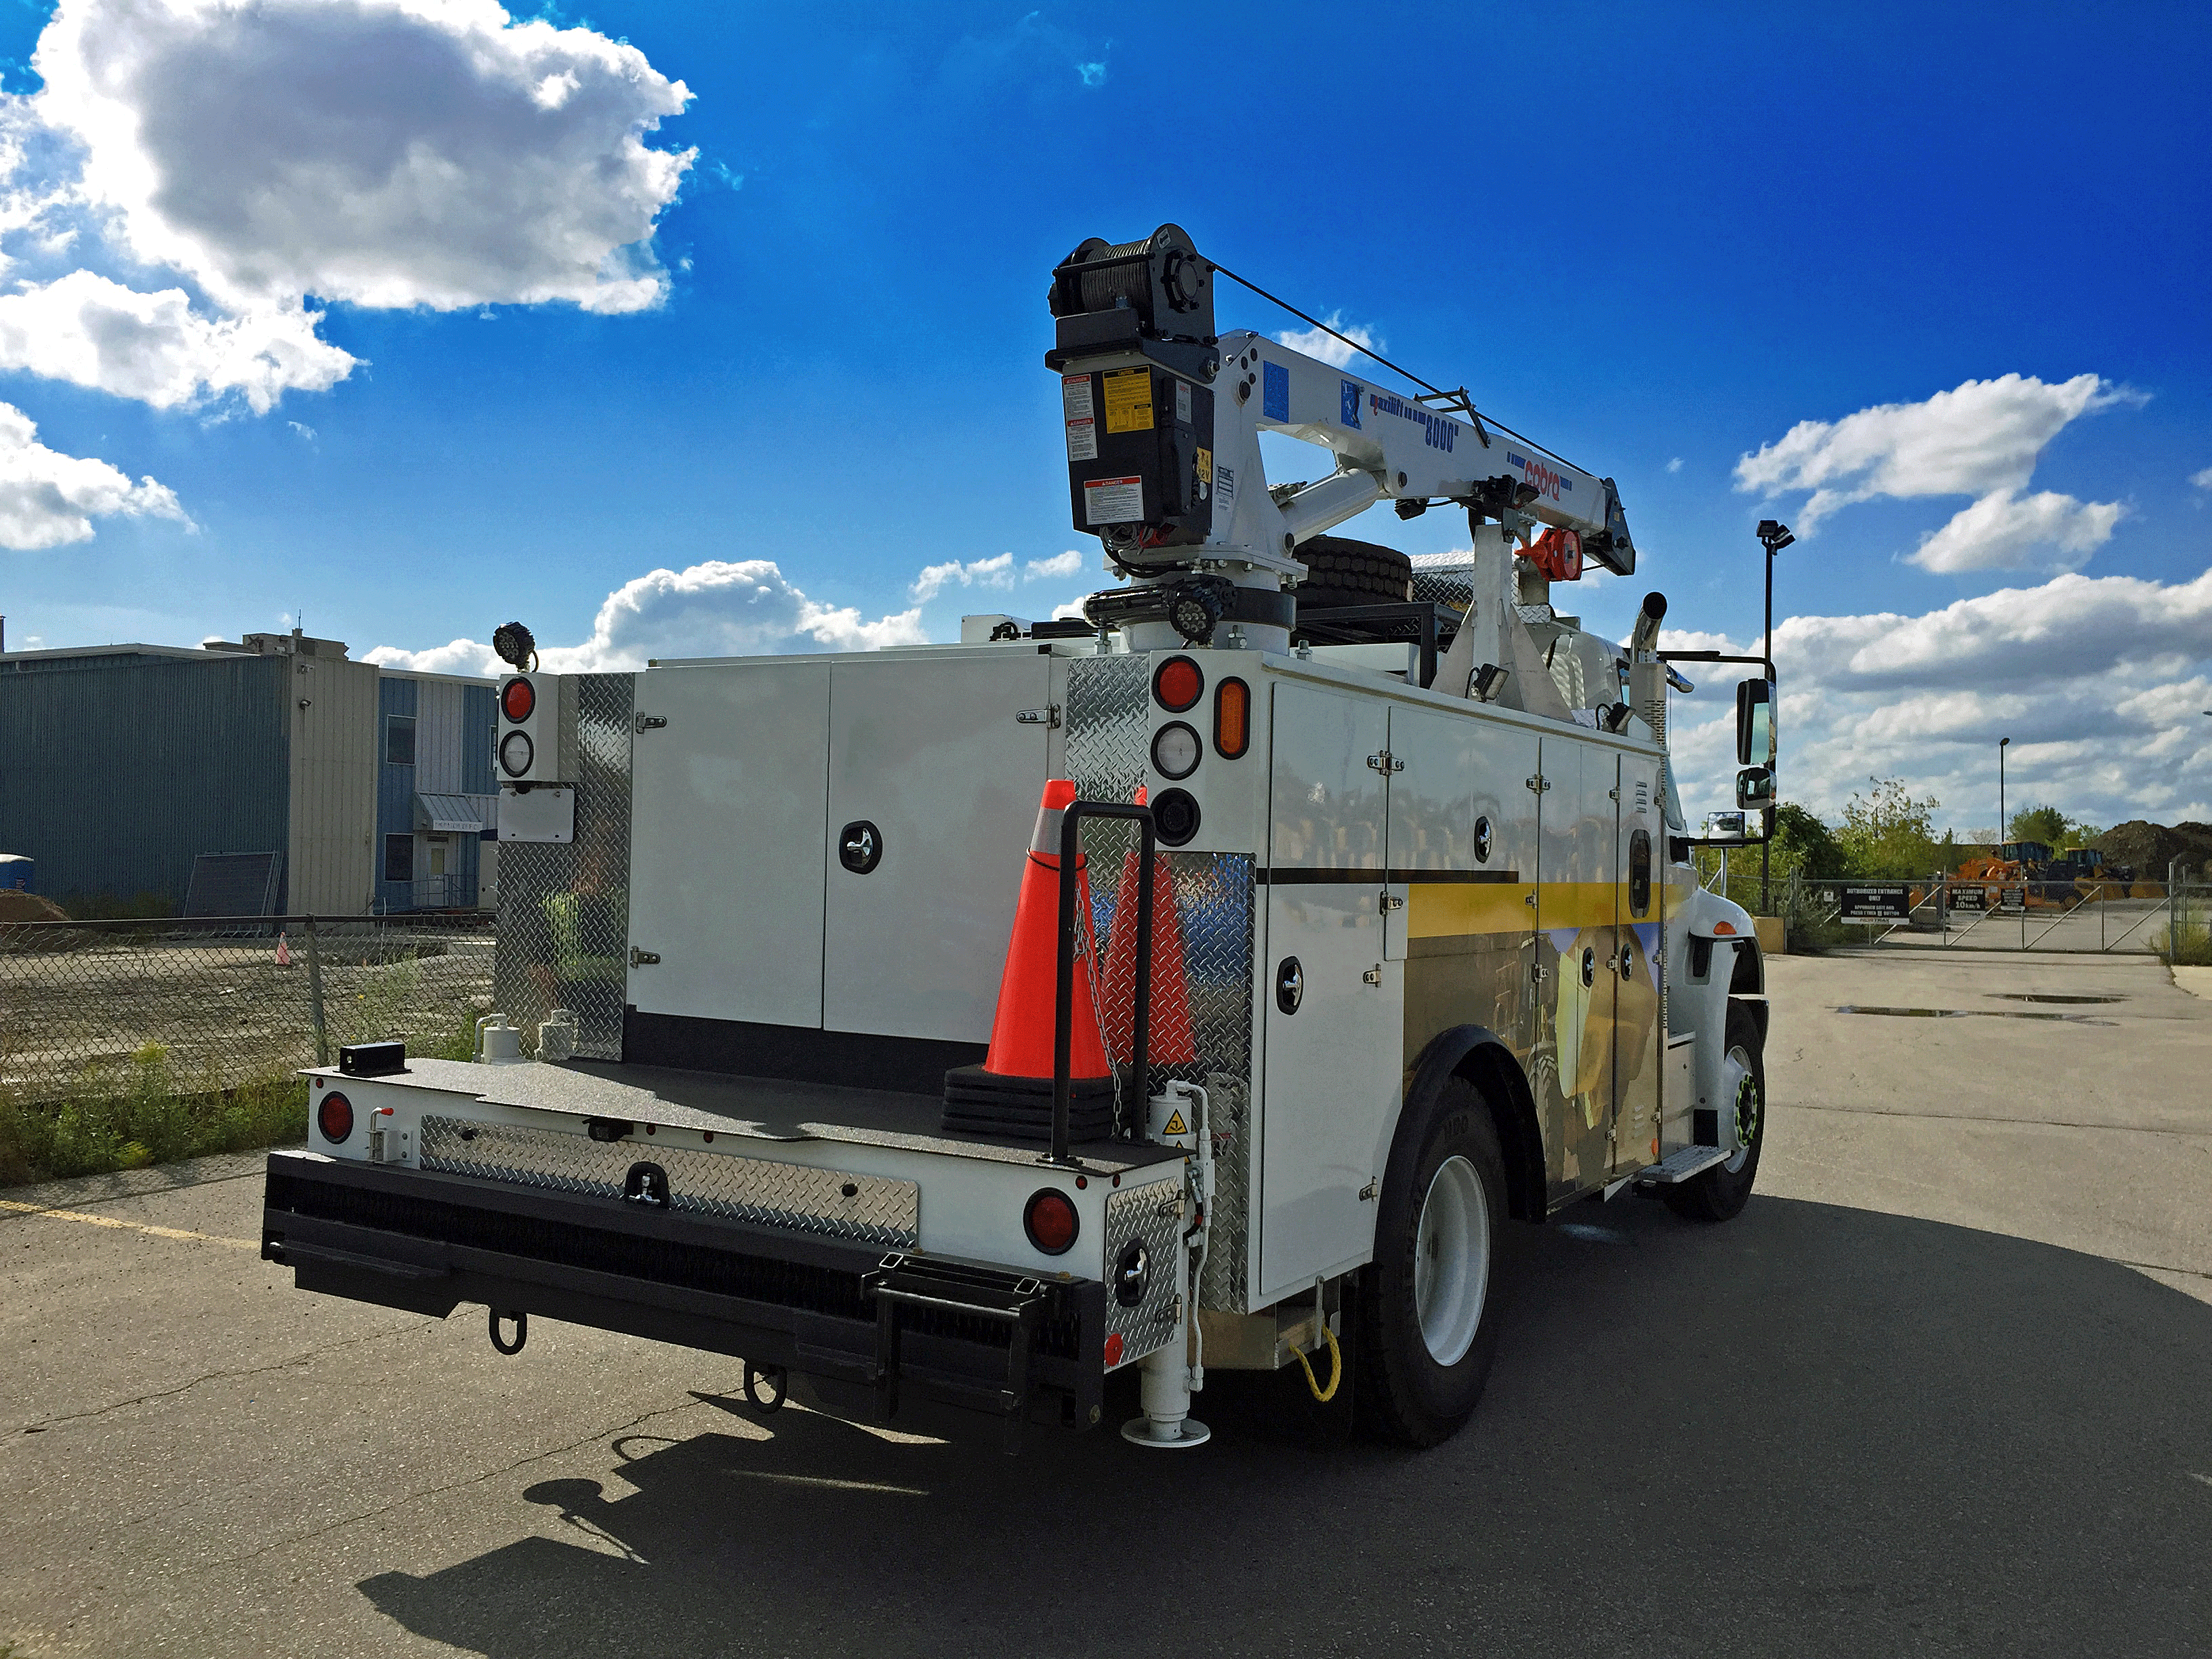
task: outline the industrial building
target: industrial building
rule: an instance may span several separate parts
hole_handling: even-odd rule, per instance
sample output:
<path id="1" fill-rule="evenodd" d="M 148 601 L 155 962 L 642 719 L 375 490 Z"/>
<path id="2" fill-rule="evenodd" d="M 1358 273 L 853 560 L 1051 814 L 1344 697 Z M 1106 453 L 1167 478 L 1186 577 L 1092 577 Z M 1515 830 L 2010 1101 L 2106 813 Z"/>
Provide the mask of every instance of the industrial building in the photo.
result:
<path id="1" fill-rule="evenodd" d="M 347 659 L 345 645 L 292 631 L 185 648 L 137 644 L 0 653 L 0 851 L 33 861 L 37 890 L 59 901 L 204 914 L 358 914 L 470 907 L 495 902 L 497 797 L 493 769 L 494 684 L 489 680 L 398 672 Z"/>

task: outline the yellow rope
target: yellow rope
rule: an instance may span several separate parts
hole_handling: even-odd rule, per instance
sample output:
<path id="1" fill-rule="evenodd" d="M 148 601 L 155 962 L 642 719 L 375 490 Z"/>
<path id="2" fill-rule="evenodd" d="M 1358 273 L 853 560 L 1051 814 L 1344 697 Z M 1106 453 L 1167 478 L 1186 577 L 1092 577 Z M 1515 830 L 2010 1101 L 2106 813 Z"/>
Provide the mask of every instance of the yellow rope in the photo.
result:
<path id="1" fill-rule="evenodd" d="M 1326 1403 L 1332 1400 L 1340 1382 L 1342 1371 L 1340 1350 L 1334 1333 L 1324 1322 L 1322 1330 L 1331 1356 L 1332 1370 L 1330 1380 L 1325 1390 L 1319 1385 L 1304 1352 L 1296 1349 L 1294 1352 L 1310 1388 L 1317 1401 Z"/>

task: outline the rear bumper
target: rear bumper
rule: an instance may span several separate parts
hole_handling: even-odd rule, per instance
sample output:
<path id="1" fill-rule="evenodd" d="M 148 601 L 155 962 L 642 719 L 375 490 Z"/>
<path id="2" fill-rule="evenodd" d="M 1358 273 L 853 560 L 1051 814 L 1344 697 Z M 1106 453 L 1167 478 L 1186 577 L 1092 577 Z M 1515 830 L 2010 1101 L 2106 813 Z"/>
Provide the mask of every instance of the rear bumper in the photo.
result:
<path id="1" fill-rule="evenodd" d="M 261 1255 L 295 1270 L 296 1287 L 443 1317 L 464 1303 L 525 1313 L 744 1358 L 755 1364 L 874 1389 L 882 1413 L 893 1414 L 903 1393 L 989 1414 L 1088 1427 L 1099 1419 L 1103 1401 L 1105 1287 L 1094 1279 L 1037 1280 L 983 1264 L 957 1263 L 746 1226 L 623 1201 L 288 1151 L 269 1155 Z"/>

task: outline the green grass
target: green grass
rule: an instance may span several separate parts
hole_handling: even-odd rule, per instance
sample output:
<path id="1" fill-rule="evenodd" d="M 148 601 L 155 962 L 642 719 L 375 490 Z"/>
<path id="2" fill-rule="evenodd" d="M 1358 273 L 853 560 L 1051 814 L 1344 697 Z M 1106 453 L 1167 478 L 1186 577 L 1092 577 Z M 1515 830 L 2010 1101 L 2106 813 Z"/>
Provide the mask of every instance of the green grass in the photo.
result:
<path id="1" fill-rule="evenodd" d="M 299 1139 L 307 1132 L 307 1092 L 305 1079 L 289 1072 L 222 1088 L 194 1087 L 192 1079 L 179 1076 L 166 1048 L 149 1042 L 123 1061 L 86 1066 L 66 1098 L 28 1103 L 0 1091 L 0 1186 L 128 1170 L 220 1152 L 241 1151 Z M 471 1052 L 470 1034 L 459 1032 L 410 1041 L 410 1054 L 426 1058 L 467 1059 Z"/>
<path id="2" fill-rule="evenodd" d="M 2166 954 L 2170 965 L 2212 966 L 2212 929 L 2185 927 Z"/>

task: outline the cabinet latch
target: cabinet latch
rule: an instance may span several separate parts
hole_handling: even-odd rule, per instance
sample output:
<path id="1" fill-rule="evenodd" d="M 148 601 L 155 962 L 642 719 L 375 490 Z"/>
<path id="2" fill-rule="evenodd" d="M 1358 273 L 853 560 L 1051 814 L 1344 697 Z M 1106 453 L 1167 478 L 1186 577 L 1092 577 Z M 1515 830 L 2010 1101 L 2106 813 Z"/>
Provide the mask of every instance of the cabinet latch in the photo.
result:
<path id="1" fill-rule="evenodd" d="M 1528 788 L 1533 793 L 1541 793 L 1549 791 L 1552 786 L 1549 781 L 1541 775 L 1531 775 L 1525 781 Z"/>
<path id="2" fill-rule="evenodd" d="M 1369 768 L 1386 775 L 1403 771 L 1404 763 L 1387 749 L 1366 757 Z"/>
<path id="3" fill-rule="evenodd" d="M 639 735 L 649 731 L 665 728 L 669 723 L 665 717 L 639 714 L 635 717 L 634 730 Z"/>
<path id="4" fill-rule="evenodd" d="M 1366 984 L 1372 986 L 1380 986 L 1382 981 L 1382 970 L 1381 963 L 1377 963 L 1363 972 L 1362 978 Z"/>
<path id="5" fill-rule="evenodd" d="M 1015 717 L 1018 724 L 1027 726 L 1042 726 L 1048 730 L 1058 729 L 1061 724 L 1060 704 L 1051 704 L 1042 708 L 1031 708 L 1018 710 Z"/>
<path id="6" fill-rule="evenodd" d="M 1406 908 L 1406 897 L 1392 893 L 1386 888 L 1381 891 L 1379 897 L 1380 908 L 1382 912 L 1389 913 L 1401 910 Z"/>
<path id="7" fill-rule="evenodd" d="M 629 957 L 629 966 L 658 965 L 662 960 L 658 953 L 645 951 L 632 945 Z"/>

